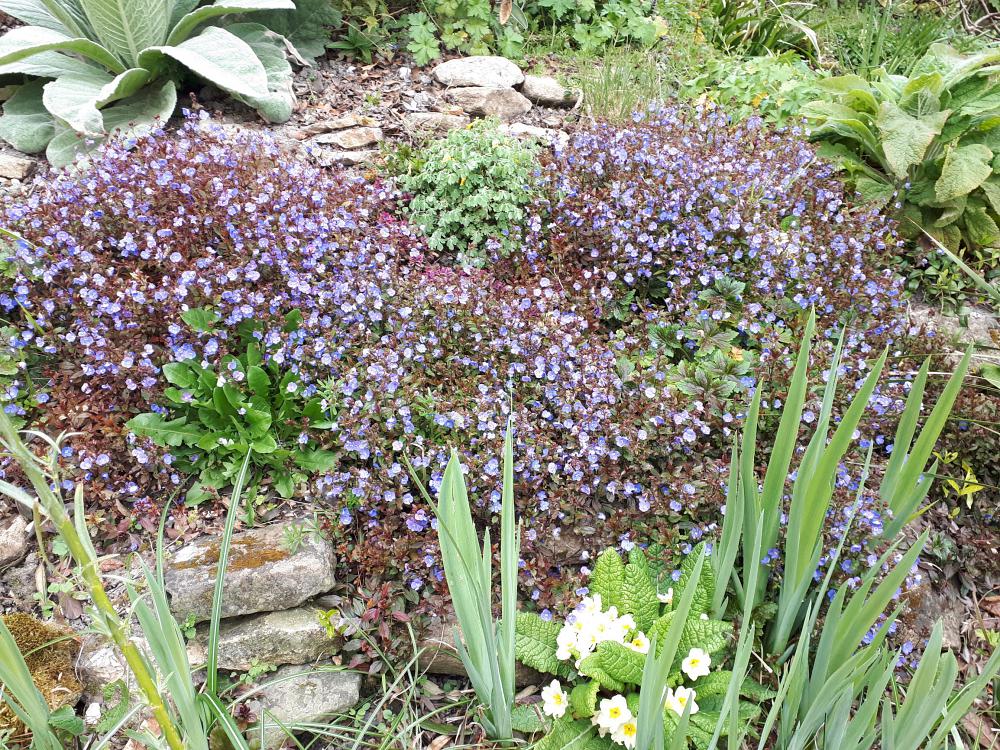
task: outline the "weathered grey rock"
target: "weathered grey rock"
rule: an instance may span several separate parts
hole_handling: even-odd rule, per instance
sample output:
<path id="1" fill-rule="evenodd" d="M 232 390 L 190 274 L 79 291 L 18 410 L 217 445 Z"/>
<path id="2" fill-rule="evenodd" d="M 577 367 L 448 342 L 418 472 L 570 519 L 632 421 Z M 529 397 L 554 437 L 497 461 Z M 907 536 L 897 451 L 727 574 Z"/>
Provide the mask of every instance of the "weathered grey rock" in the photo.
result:
<path id="1" fill-rule="evenodd" d="M 509 135 L 521 139 L 534 139 L 551 146 L 556 145 L 563 147 L 569 142 L 569 135 L 564 131 L 560 130 L 529 125 L 524 123 L 511 123 L 513 124 L 503 126 L 503 131 Z"/>
<path id="2" fill-rule="evenodd" d="M 84 694 L 91 697 L 98 702 L 102 701 L 104 687 L 118 680 L 127 680 L 129 673 L 126 664 L 113 646 L 102 637 L 92 634 L 84 637 L 76 664 L 77 675 L 84 687 Z"/>
<path id="3" fill-rule="evenodd" d="M 949 359 L 954 365 L 960 360 L 965 348 L 969 344 L 976 344 L 976 350 L 972 359 L 973 370 L 984 364 L 1000 364 L 1000 359 L 995 350 L 1000 343 L 1000 322 L 995 314 L 989 310 L 976 307 L 970 308 L 962 320 L 958 316 L 945 314 L 937 308 L 921 302 L 914 301 L 910 303 L 909 315 L 911 322 L 916 325 L 928 325 L 935 329 L 947 344 L 957 344 L 957 348 Z"/>
<path id="4" fill-rule="evenodd" d="M 335 645 L 317 616 L 318 609 L 309 605 L 292 609 L 223 620 L 220 624 L 218 663 L 222 669 L 247 672 L 254 664 L 283 665 L 298 665 L 310 663 L 335 651 Z M 196 636 L 188 645 L 188 652 L 193 664 L 204 664 L 207 660 L 208 627 L 201 625 Z"/>
<path id="5" fill-rule="evenodd" d="M 316 534 L 305 534 L 293 550 L 287 543 L 286 528 L 297 525 L 293 522 L 254 529 L 233 535 L 222 604 L 222 617 L 228 617 L 293 608 L 316 595 L 329 591 L 333 586 L 334 554 L 330 542 Z M 196 622 L 209 619 L 219 554 L 219 538 L 210 538 L 196 541 L 180 549 L 171 559 L 165 575 L 166 588 L 171 596 L 171 609 L 180 621 L 192 615 Z"/>
<path id="6" fill-rule="evenodd" d="M 382 141 L 384 136 L 380 127 L 355 127 L 317 135 L 308 142 L 309 145 L 334 146 L 339 149 L 349 150 L 362 148 Z"/>
<path id="7" fill-rule="evenodd" d="M 260 744 L 260 724 L 247 731 L 253 747 L 276 748 L 283 743 L 287 735 L 281 725 L 289 726 L 297 723 L 321 721 L 350 708 L 358 702 L 360 695 L 361 675 L 353 672 L 332 670 L 316 672 L 309 666 L 285 666 L 267 675 L 266 680 L 270 684 L 262 688 L 257 703 L 257 712 L 264 727 L 264 742 Z"/>
<path id="8" fill-rule="evenodd" d="M 942 622 L 942 646 L 957 653 L 962 649 L 962 633 L 970 610 L 963 601 L 958 587 L 949 580 L 944 579 L 924 584 L 907 595 L 908 605 L 904 615 L 908 625 L 907 635 L 911 640 L 923 642 L 939 618 Z"/>
<path id="9" fill-rule="evenodd" d="M 524 80 L 524 75 L 518 66 L 506 58 L 498 56 L 469 56 L 440 63 L 432 71 L 433 78 L 445 86 L 460 87 L 470 86 L 507 88 L 521 84 Z"/>
<path id="10" fill-rule="evenodd" d="M 406 130 L 411 133 L 428 134 L 439 134 L 468 125 L 470 119 L 464 115 L 457 115 L 435 112 L 414 112 L 404 115 L 403 124 Z"/>
<path id="11" fill-rule="evenodd" d="M 322 167 L 345 166 L 355 166 L 370 163 L 379 152 L 373 149 L 348 151 L 321 147 L 315 147 L 308 152 L 310 157 L 315 164 Z"/>
<path id="12" fill-rule="evenodd" d="M 467 673 L 454 645 L 454 634 L 455 622 L 449 619 L 436 619 L 430 623 L 417 644 L 419 653 L 418 662 L 421 671 L 439 676 L 467 677 Z M 521 686 L 537 683 L 541 676 L 538 672 L 518 662 L 515 666 L 515 684 Z"/>
<path id="13" fill-rule="evenodd" d="M 532 107 L 531 102 L 520 93 L 510 88 L 470 87 L 450 89 L 446 95 L 449 101 L 457 105 L 470 114 L 480 116 L 494 116 L 505 122 L 509 122 L 527 113 Z"/>
<path id="14" fill-rule="evenodd" d="M 573 107 L 577 102 L 579 95 L 567 89 L 554 78 L 547 76 L 526 75 L 520 90 L 523 95 L 537 105 L 552 107 Z"/>
<path id="15" fill-rule="evenodd" d="M 33 160 L 4 153 L 0 153 L 0 177 L 8 179 L 13 179 L 22 180 L 26 178 L 31 174 L 35 167 L 35 163 Z"/>
<path id="16" fill-rule="evenodd" d="M 0 569 L 21 561 L 27 553 L 29 536 L 28 521 L 20 515 L 15 515 L 5 519 L 0 519 Z"/>

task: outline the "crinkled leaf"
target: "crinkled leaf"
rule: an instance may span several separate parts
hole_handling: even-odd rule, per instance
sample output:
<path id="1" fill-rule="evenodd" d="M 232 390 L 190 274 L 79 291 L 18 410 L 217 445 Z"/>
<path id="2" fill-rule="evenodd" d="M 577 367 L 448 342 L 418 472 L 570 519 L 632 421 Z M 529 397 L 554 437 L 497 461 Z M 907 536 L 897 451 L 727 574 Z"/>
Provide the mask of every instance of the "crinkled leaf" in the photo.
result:
<path id="1" fill-rule="evenodd" d="M 986 146 L 978 143 L 947 149 L 940 177 L 935 183 L 935 196 L 937 201 L 943 203 L 968 194 L 984 183 L 992 173 L 991 163 L 994 153 Z"/>
<path id="2" fill-rule="evenodd" d="M 703 613 L 707 613 L 710 609 L 715 590 L 715 578 L 711 566 L 703 566 L 691 607 L 691 615 L 697 615 Z M 683 593 L 693 573 L 698 556 L 705 554 L 706 547 L 704 541 L 695 547 L 683 560 L 681 566 L 681 575 L 678 581 L 674 595 L 675 599 Z"/>
<path id="3" fill-rule="evenodd" d="M 716 654 L 727 646 L 732 630 L 732 624 L 724 621 L 694 617 L 689 619 L 685 624 L 678 647 L 678 654 L 681 658 L 686 657 L 691 648 L 699 648 L 710 654 Z"/>
<path id="4" fill-rule="evenodd" d="M 641 684 L 642 676 L 645 659 L 644 655 L 620 643 L 609 641 L 605 641 L 597 644 L 596 653 L 600 659 L 603 672 L 617 682 L 632 684 Z"/>
<path id="5" fill-rule="evenodd" d="M 906 179 L 910 167 L 921 162 L 929 146 L 941 131 L 950 114 L 950 110 L 946 110 L 919 118 L 909 114 L 892 102 L 886 101 L 881 104 L 876 121 L 882 140 L 882 146 L 888 168 L 898 179 Z"/>
<path id="6" fill-rule="evenodd" d="M 579 670 L 582 675 L 589 677 L 599 682 L 603 688 L 616 692 L 621 692 L 624 688 L 624 683 L 609 674 L 604 668 L 603 661 L 598 653 L 592 653 L 581 661 Z"/>
<path id="7" fill-rule="evenodd" d="M 570 718 L 568 713 L 553 722 L 550 732 L 534 746 L 532 750 L 583 750 L 589 741 L 595 734 L 595 730 L 589 721 Z"/>
<path id="8" fill-rule="evenodd" d="M 595 680 L 577 684 L 570 693 L 570 709 L 575 717 L 580 718 L 590 718 L 596 711 L 598 696 L 601 687 L 599 682 Z"/>
<path id="9" fill-rule="evenodd" d="M 90 135 L 104 135 L 103 117 L 99 109 L 110 103 L 135 94 L 149 79 L 149 72 L 140 68 L 133 68 L 114 77 L 102 72 L 68 74 L 46 84 L 43 91 L 43 102 L 48 111 L 78 132 Z"/>
<path id="10" fill-rule="evenodd" d="M 896 187 L 882 180 L 877 180 L 865 175 L 861 175 L 856 178 L 855 182 L 856 188 L 863 201 L 873 203 L 879 206 L 885 206 L 888 202 L 892 200 L 896 192 Z"/>
<path id="11" fill-rule="evenodd" d="M 292 84 L 292 69 L 285 52 L 285 40 L 279 35 L 260 24 L 250 23 L 230 24 L 228 30 L 248 44 L 260 61 L 266 71 L 268 92 L 265 96 L 251 97 L 236 94 L 236 97 L 256 110 L 267 122 L 278 123 L 286 122 L 291 116 L 295 103 L 295 97 Z"/>
<path id="12" fill-rule="evenodd" d="M 536 734 L 547 730 L 551 722 L 542 712 L 539 704 L 518 704 L 512 709 L 511 713 L 512 729 L 515 731 L 530 734 Z"/>
<path id="13" fill-rule="evenodd" d="M 42 91 L 45 81 L 35 80 L 19 87 L 10 99 L 3 104 L 3 115 L 0 119 L 0 138 L 11 144 L 14 148 L 25 153 L 37 153 L 43 151 L 53 137 L 55 130 L 54 122 L 51 114 L 46 110 L 42 100 Z"/>
<path id="14" fill-rule="evenodd" d="M 645 555 L 639 548 L 635 547 L 629 552 L 629 562 L 625 565 L 622 592 L 622 611 L 633 615 L 638 629 L 645 632 L 650 628 L 659 615 L 659 604 L 656 591 Z"/>
<path id="15" fill-rule="evenodd" d="M 625 569 L 624 563 L 615 549 L 609 548 L 602 553 L 598 558 L 590 578 L 589 587 L 591 594 L 599 594 L 602 599 L 603 609 L 607 609 L 611 606 L 617 606 L 621 611 Z"/>
<path id="16" fill-rule="evenodd" d="M 980 247 L 992 247 L 1000 240 L 1000 229 L 984 207 L 976 206 L 967 209 L 963 215 L 966 232 L 971 243 Z"/>
<path id="17" fill-rule="evenodd" d="M 522 612 L 517 614 L 515 625 L 515 658 L 523 664 L 537 671 L 561 677 L 569 677 L 572 671 L 568 662 L 556 659 L 557 639 L 561 626 L 556 622 L 542 620 L 536 613 Z"/>

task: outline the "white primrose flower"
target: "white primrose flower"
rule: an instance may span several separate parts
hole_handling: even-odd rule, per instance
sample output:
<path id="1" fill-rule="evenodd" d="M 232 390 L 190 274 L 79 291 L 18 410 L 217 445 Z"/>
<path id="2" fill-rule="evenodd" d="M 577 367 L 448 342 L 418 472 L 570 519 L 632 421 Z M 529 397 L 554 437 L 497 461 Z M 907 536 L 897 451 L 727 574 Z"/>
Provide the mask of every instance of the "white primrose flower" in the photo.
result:
<path id="1" fill-rule="evenodd" d="M 635 719 L 631 719 L 621 725 L 618 730 L 612 732 L 611 737 L 612 741 L 630 750 L 636 747 L 637 735 L 637 723 Z"/>
<path id="2" fill-rule="evenodd" d="M 562 688 L 558 680 L 553 680 L 549 685 L 543 688 L 541 694 L 543 701 L 543 713 L 554 718 L 560 718 L 565 714 L 568 706 L 568 695 Z"/>
<path id="3" fill-rule="evenodd" d="M 689 650 L 688 656 L 682 661 L 681 668 L 688 678 L 693 681 L 710 673 L 711 659 L 709 655 L 702 649 L 696 647 Z"/>
<path id="4" fill-rule="evenodd" d="M 667 590 L 667 592 L 662 594 L 658 593 L 657 598 L 659 602 L 663 604 L 672 605 L 673 601 L 674 594 L 674 590 L 672 587 Z"/>
<path id="5" fill-rule="evenodd" d="M 678 687 L 674 690 L 668 689 L 666 694 L 665 707 L 671 710 L 679 716 L 683 715 L 685 708 L 689 702 L 691 703 L 690 715 L 698 714 L 699 708 L 695 700 L 696 696 L 695 690 L 691 688 Z"/>
<path id="6" fill-rule="evenodd" d="M 647 654 L 650 647 L 650 642 L 648 638 L 644 633 L 637 631 L 633 635 L 630 641 L 625 644 L 628 648 L 641 654 Z"/>
<path id="7" fill-rule="evenodd" d="M 628 707 L 625 697 L 621 695 L 616 695 L 611 698 L 606 698 L 601 700 L 597 714 L 593 717 L 592 722 L 602 730 L 602 736 L 607 732 L 616 732 L 626 723 L 634 718 L 632 713 Z"/>
<path id="8" fill-rule="evenodd" d="M 557 645 L 556 658 L 560 660 L 570 660 L 573 656 L 573 650 L 577 647 L 578 634 L 574 629 L 572 625 L 566 624 L 560 631 L 557 637 Z"/>

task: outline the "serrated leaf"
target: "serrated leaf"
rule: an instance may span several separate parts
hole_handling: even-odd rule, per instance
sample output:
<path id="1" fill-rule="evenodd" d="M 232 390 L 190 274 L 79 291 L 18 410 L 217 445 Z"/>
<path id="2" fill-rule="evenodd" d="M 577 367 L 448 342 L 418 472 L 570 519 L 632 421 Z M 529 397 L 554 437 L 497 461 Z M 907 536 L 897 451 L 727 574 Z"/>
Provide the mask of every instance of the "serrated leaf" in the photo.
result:
<path id="1" fill-rule="evenodd" d="M 598 653 L 592 653 L 581 661 L 579 670 L 582 675 L 589 677 L 599 682 L 603 688 L 616 692 L 621 692 L 624 688 L 624 683 L 607 673 L 603 665 L 603 661 Z"/>
<path id="2" fill-rule="evenodd" d="M 600 659 L 601 667 L 605 674 L 617 682 L 636 685 L 641 684 L 645 659 L 644 655 L 619 643 L 611 641 L 605 641 L 597 644 L 596 654 Z"/>
<path id="3" fill-rule="evenodd" d="M 0 119 L 0 137 L 18 150 L 30 154 L 38 153 L 44 150 L 55 133 L 55 125 L 51 114 L 46 109 L 42 100 L 42 93 L 45 80 L 36 80 L 20 86 L 15 92 L 3 105 L 3 115 Z"/>
<path id="4" fill-rule="evenodd" d="M 572 671 L 569 663 L 556 658 L 557 640 L 561 627 L 557 622 L 542 620 L 536 613 L 522 612 L 517 614 L 515 622 L 515 658 L 524 665 L 541 672 L 565 678 L 570 676 Z"/>
<path id="5" fill-rule="evenodd" d="M 175 447 L 186 444 L 194 444 L 202 433 L 196 426 L 187 424 L 186 417 L 180 417 L 169 421 L 164 419 L 162 415 L 154 413 L 143 413 L 126 422 L 126 426 L 134 433 L 142 437 L 149 437 L 156 445 Z"/>
<path id="6" fill-rule="evenodd" d="M 571 710 L 574 716 L 578 718 L 590 718 L 596 711 L 598 694 L 601 686 L 599 682 L 595 680 L 587 682 L 581 683 L 575 686 L 571 692 L 569 701 Z"/>
<path id="7" fill-rule="evenodd" d="M 624 569 L 622 593 L 622 612 L 632 614 L 638 629 L 645 632 L 652 626 L 659 614 L 659 603 L 655 586 L 653 582 L 646 558 L 642 551 L 636 547 L 629 552 L 629 560 Z"/>
<path id="8" fill-rule="evenodd" d="M 949 149 L 946 153 L 941 173 L 934 186 L 936 200 L 941 204 L 967 195 L 985 182 L 992 173 L 991 163 L 993 156 L 991 149 L 981 144 L 972 144 Z"/>
<path id="9" fill-rule="evenodd" d="M 906 179 L 910 167 L 921 162 L 929 146 L 940 132 L 950 114 L 950 109 L 918 118 L 911 115 L 892 102 L 885 101 L 880 106 L 876 124 L 880 131 L 882 140 L 882 147 L 888 167 L 897 178 Z"/>
<path id="10" fill-rule="evenodd" d="M 602 607 L 605 611 L 612 606 L 617 606 L 621 612 L 625 569 L 624 563 L 615 549 L 609 548 L 599 556 L 592 572 L 589 584 L 590 594 L 600 594 L 602 601 Z"/>
<path id="11" fill-rule="evenodd" d="M 595 730 L 589 721 L 573 719 L 567 714 L 554 721 L 550 732 L 534 746 L 532 750 L 583 750 L 589 741 L 595 734 Z"/>

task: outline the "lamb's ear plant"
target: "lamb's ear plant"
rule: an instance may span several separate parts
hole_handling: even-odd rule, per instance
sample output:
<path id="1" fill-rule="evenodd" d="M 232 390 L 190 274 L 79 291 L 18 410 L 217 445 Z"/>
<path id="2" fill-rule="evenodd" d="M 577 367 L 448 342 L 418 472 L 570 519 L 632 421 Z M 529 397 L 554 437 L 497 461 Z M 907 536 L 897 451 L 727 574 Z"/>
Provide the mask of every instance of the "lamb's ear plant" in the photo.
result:
<path id="1" fill-rule="evenodd" d="M 264 10 L 295 10 L 293 0 L 220 0 L 198 7 L 198 0 L 1 0 L 0 10 L 25 23 L 0 37 L 0 75 L 18 74 L 31 77 L 3 104 L 0 137 L 27 154 L 44 151 L 53 165 L 66 165 L 116 131 L 137 133 L 165 123 L 175 109 L 177 78 L 183 70 L 209 82 L 257 110 L 269 122 L 284 122 L 290 117 L 294 103 L 292 71 L 285 52 L 290 46 L 285 38 L 256 23 L 227 23 L 224 29 L 210 23 L 221 16 Z"/>
<path id="2" fill-rule="evenodd" d="M 458 453 L 454 451 L 444 473 L 436 509 L 439 540 L 446 578 L 459 626 L 455 633 L 456 648 L 478 698 L 484 708 L 483 726 L 489 736 L 497 741 L 513 739 L 512 713 L 514 705 L 515 625 L 517 611 L 517 570 L 520 546 L 520 525 L 516 524 L 513 491 L 513 420 L 508 419 L 503 455 L 500 556 L 501 560 L 501 618 L 495 621 L 493 615 L 492 550 L 489 529 L 485 531 L 481 548 L 472 516 L 467 491 Z M 419 485 L 419 479 L 410 465 L 410 470 Z"/>

